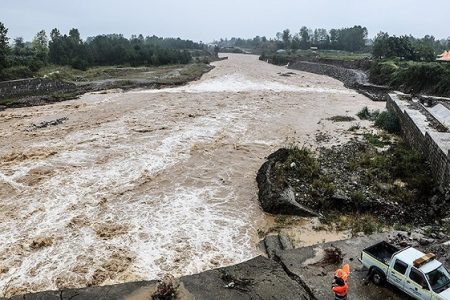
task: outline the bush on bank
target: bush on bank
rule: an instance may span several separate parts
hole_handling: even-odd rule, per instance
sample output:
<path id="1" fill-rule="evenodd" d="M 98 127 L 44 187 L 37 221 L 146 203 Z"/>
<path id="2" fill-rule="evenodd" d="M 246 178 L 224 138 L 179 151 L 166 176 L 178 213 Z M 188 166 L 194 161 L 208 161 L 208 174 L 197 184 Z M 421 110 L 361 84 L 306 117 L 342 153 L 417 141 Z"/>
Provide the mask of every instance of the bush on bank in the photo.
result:
<path id="1" fill-rule="evenodd" d="M 402 62 L 393 60 L 374 62 L 370 70 L 370 80 L 377 84 L 388 85 L 408 93 L 421 93 L 432 94 L 446 97 L 450 97 L 450 64 L 434 62 Z"/>

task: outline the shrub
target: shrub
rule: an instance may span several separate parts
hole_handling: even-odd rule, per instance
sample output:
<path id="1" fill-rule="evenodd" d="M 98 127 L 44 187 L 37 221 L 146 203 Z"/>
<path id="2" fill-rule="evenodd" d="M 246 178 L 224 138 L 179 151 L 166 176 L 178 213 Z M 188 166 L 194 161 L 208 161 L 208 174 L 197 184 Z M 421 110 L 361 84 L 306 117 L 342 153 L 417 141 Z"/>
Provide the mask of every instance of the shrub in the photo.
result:
<path id="1" fill-rule="evenodd" d="M 388 111 L 384 111 L 378 115 L 375 121 L 375 126 L 384 130 L 385 130 L 390 133 L 396 133 L 400 132 L 400 125 L 399 121 L 397 117 L 394 113 Z"/>
<path id="2" fill-rule="evenodd" d="M 377 84 L 389 85 L 390 86 L 408 93 L 429 93 L 442 96 L 450 96 L 450 65 L 436 62 L 395 62 L 390 60 L 388 61 L 379 61 L 374 63 L 370 70 L 370 80 Z"/>
<path id="3" fill-rule="evenodd" d="M 371 144 L 374 146 L 379 147 L 384 147 L 387 143 L 382 141 L 380 138 L 380 136 L 370 133 L 366 133 L 365 135 L 364 133 L 364 138 Z"/>
<path id="4" fill-rule="evenodd" d="M 7 69 L 2 69 L 0 72 L 0 80 L 12 80 L 24 78 L 28 78 L 33 77 L 33 72 L 28 67 L 24 66 L 14 66 L 16 67 L 5 68 Z"/>
<path id="5" fill-rule="evenodd" d="M 89 65 L 87 61 L 79 58 L 75 58 L 71 65 L 74 69 L 83 70 L 81 71 L 86 71 L 88 69 Z"/>

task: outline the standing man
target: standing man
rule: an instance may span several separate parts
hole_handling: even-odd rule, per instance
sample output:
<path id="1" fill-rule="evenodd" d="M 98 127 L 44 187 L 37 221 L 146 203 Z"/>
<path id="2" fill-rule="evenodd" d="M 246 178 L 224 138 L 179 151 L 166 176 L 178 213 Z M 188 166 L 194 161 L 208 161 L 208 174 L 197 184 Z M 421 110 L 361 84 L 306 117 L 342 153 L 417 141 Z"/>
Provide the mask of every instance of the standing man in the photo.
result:
<path id="1" fill-rule="evenodd" d="M 335 300 L 346 300 L 347 298 L 348 286 L 346 282 L 341 278 L 339 277 L 335 277 L 335 280 L 333 281 L 332 288 L 333 293 L 334 291 L 335 296 Z"/>

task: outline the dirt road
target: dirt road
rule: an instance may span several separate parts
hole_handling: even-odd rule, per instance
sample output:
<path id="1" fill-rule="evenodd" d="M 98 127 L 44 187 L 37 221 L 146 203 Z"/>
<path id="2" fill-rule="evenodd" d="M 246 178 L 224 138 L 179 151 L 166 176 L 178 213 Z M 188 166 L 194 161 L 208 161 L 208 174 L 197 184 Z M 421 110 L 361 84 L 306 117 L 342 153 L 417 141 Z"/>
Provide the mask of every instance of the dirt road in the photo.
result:
<path id="1" fill-rule="evenodd" d="M 331 78 L 297 71 L 292 74 L 284 74 L 292 70 L 267 64 L 250 55 L 229 55 L 230 59 L 214 63 L 216 68 L 196 82 L 175 89 L 86 94 L 80 99 L 46 106 L 8 110 L 0 112 L 0 286 L 6 296 L 24 292 L 156 278 L 164 274 L 183 275 L 243 261 L 256 255 L 257 230 L 265 227 L 269 218 L 259 209 L 255 176 L 265 157 L 279 147 L 294 143 L 313 147 L 317 145 L 316 135 L 331 137 L 319 140 L 324 144 L 338 143 L 348 138 L 349 122 L 334 123 L 325 119 L 337 115 L 353 115 L 364 106 L 381 109 L 385 104 L 372 102 Z M 48 127 L 45 121 L 62 120 Z"/>

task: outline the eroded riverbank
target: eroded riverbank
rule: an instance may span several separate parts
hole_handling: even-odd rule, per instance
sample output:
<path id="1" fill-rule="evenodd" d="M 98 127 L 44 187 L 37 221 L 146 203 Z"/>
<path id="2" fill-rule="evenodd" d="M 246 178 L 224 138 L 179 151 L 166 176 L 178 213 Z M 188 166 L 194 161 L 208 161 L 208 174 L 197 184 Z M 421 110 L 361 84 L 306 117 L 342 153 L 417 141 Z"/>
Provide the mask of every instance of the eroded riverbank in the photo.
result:
<path id="1" fill-rule="evenodd" d="M 216 68 L 196 82 L 174 89 L 133 91 L 125 93 L 112 91 L 107 94 L 86 94 L 81 99 L 39 107 L 8 110 L 0 113 L 1 158 L 0 167 L 0 286 L 6 287 L 5 296 L 34 291 L 116 283 L 157 278 L 167 273 L 179 276 L 240 262 L 257 255 L 258 229 L 264 228 L 270 219 L 261 210 L 258 203 L 255 176 L 265 157 L 280 147 L 292 143 L 313 147 L 341 143 L 349 139 L 351 122 L 337 123 L 325 119 L 338 115 L 353 115 L 364 106 L 380 110 L 385 104 L 372 102 L 331 78 L 297 71 L 291 76 L 279 76 L 287 69 L 260 62 L 256 56 L 242 55 L 229 55 L 229 60 L 214 63 Z M 32 125 L 67 117 L 58 125 L 41 128 Z M 316 138 L 326 132 L 331 138 L 324 140 Z"/>

